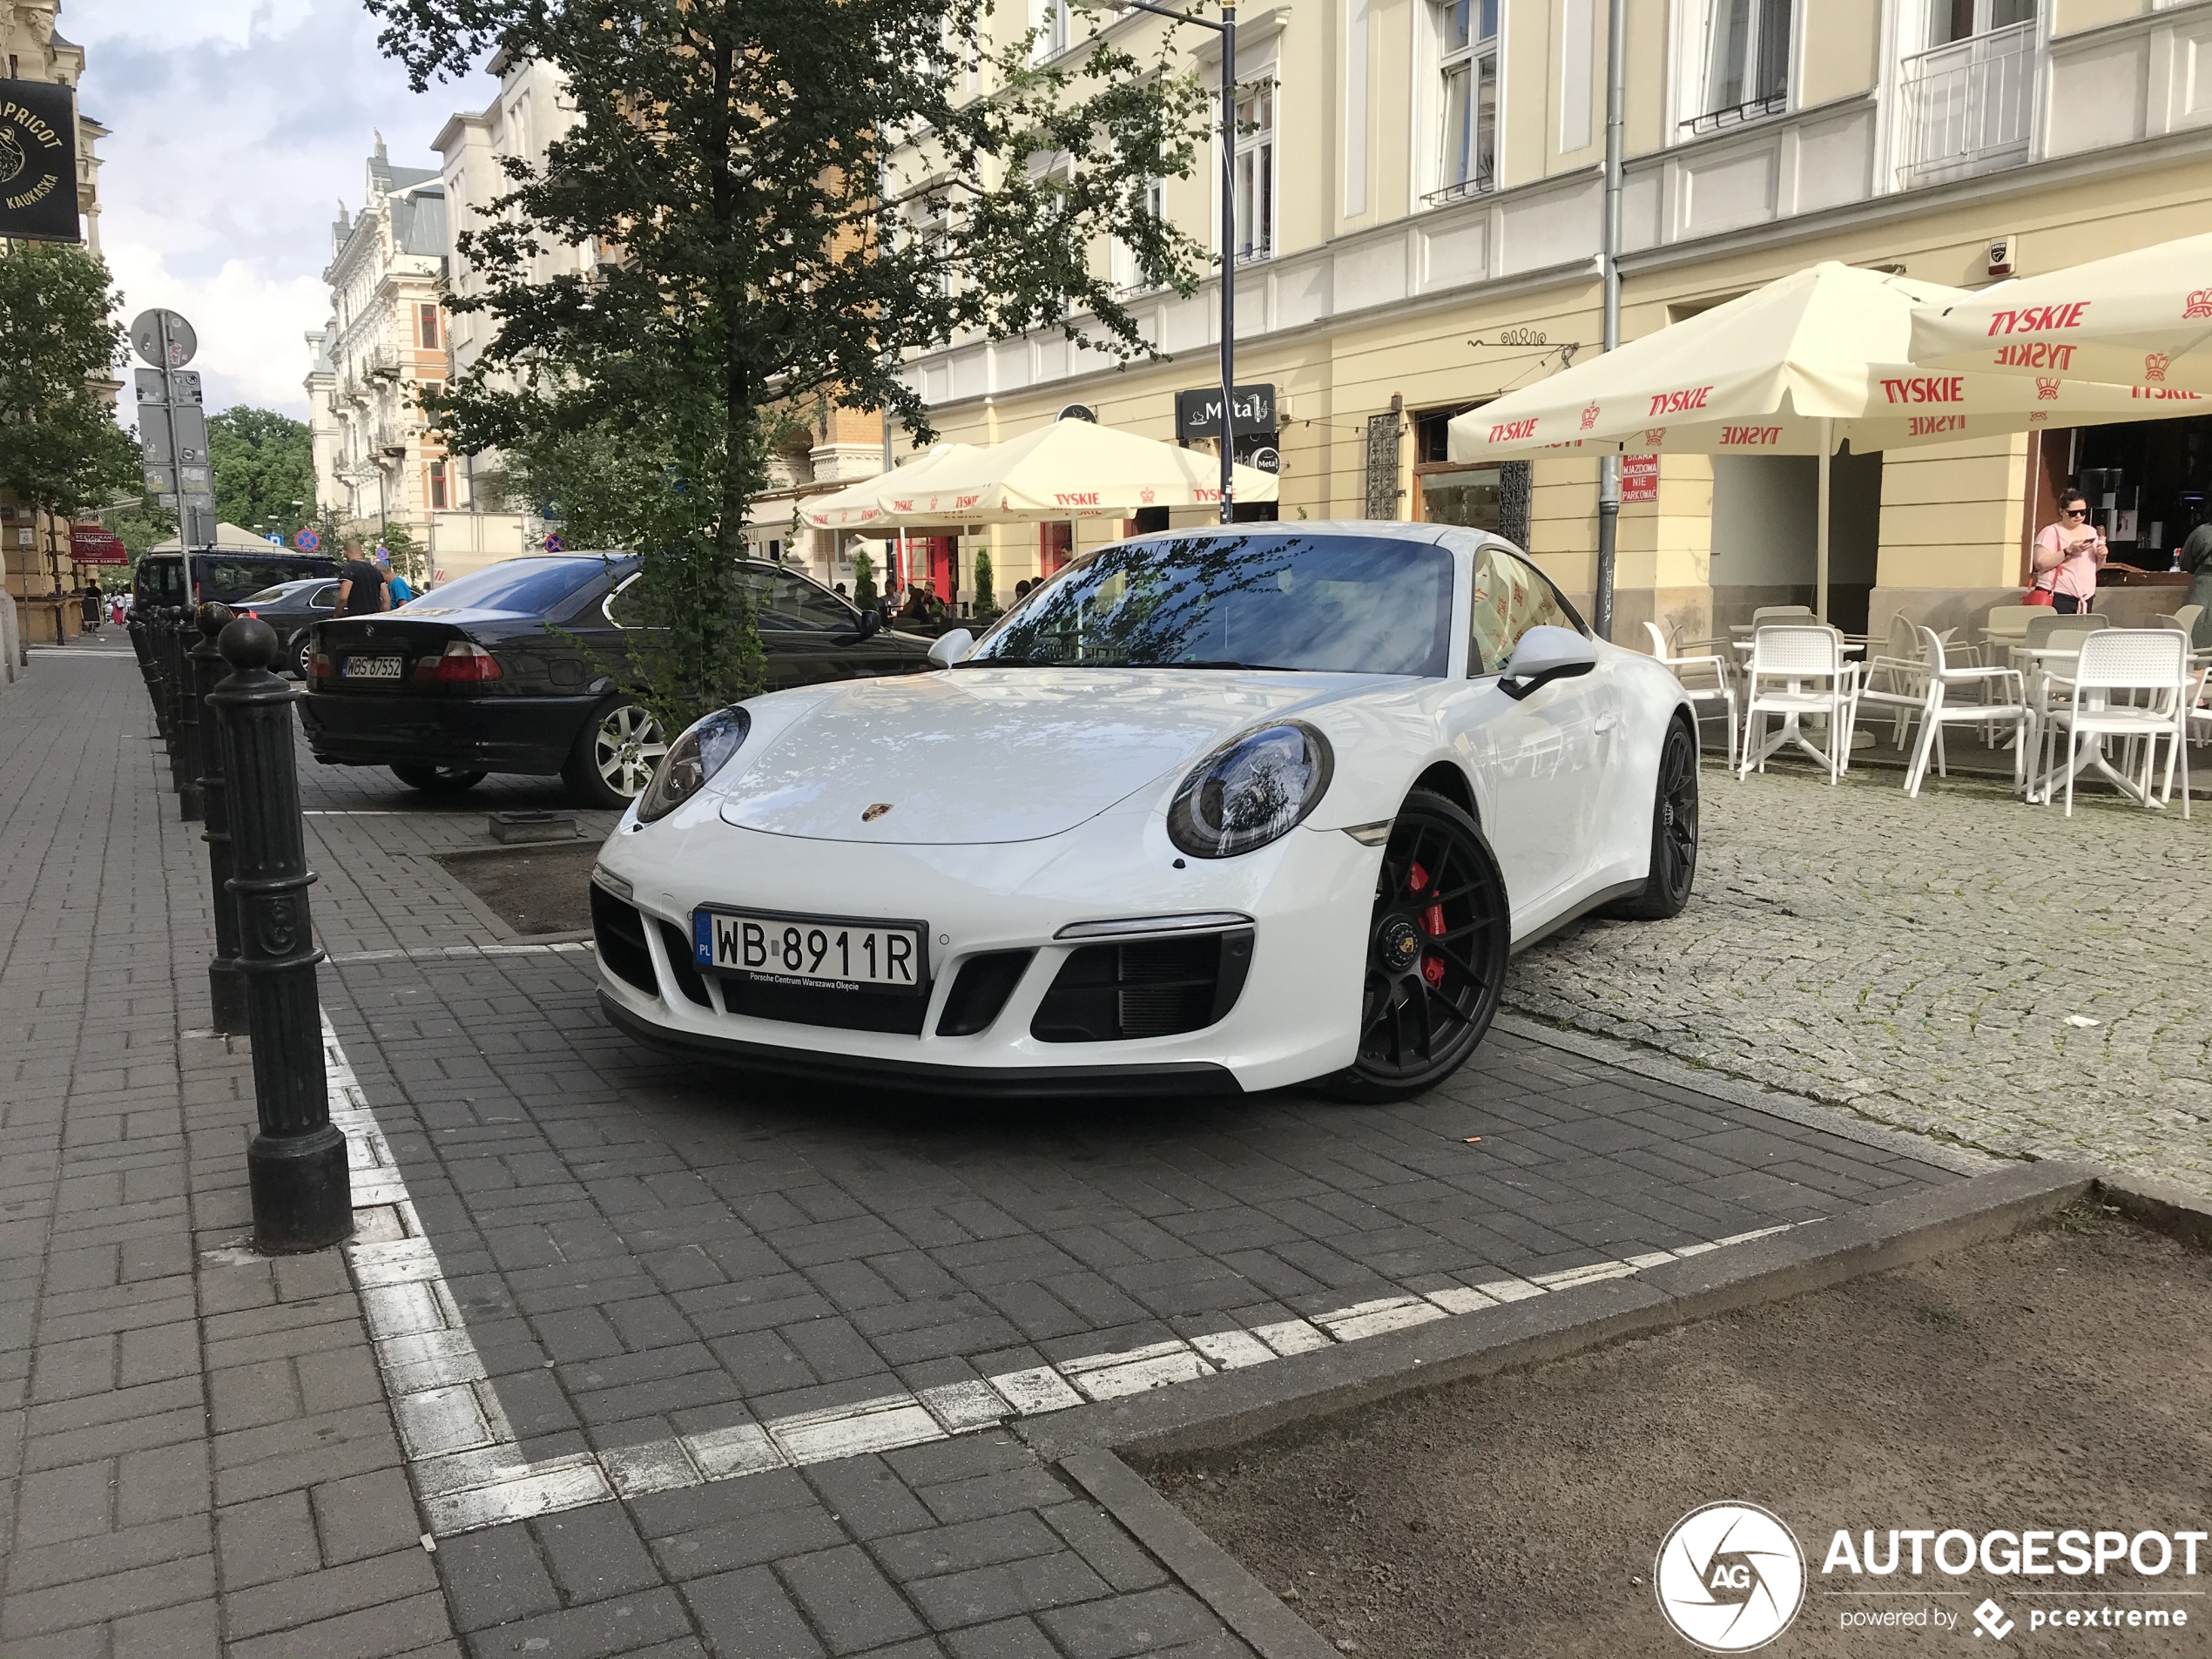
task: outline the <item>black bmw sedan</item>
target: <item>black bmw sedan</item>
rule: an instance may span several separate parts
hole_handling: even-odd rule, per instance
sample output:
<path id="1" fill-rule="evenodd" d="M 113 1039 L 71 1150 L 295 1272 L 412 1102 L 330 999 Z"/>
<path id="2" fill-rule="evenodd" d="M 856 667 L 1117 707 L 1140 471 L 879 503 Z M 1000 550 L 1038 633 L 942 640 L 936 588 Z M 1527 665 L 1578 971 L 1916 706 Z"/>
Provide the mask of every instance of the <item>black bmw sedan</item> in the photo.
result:
<path id="1" fill-rule="evenodd" d="M 644 628 L 634 556 L 582 553 L 510 559 L 460 578 L 397 610 L 372 616 L 328 618 L 313 625 L 301 717 L 312 750 L 324 764 L 385 766 L 409 787 L 436 792 L 466 790 L 491 772 L 562 777 L 579 805 L 619 808 L 644 790 L 670 740 L 634 692 L 630 667 Z M 874 617 L 787 567 L 749 563 L 745 575 L 756 597 L 768 689 L 927 669 L 930 641 L 879 627 Z"/>
<path id="2" fill-rule="evenodd" d="M 312 624 L 334 615 L 340 582 L 335 577 L 316 577 L 282 582 L 248 595 L 234 603 L 233 610 L 267 622 L 283 642 L 277 666 L 306 679 L 310 647 L 309 629 Z"/>

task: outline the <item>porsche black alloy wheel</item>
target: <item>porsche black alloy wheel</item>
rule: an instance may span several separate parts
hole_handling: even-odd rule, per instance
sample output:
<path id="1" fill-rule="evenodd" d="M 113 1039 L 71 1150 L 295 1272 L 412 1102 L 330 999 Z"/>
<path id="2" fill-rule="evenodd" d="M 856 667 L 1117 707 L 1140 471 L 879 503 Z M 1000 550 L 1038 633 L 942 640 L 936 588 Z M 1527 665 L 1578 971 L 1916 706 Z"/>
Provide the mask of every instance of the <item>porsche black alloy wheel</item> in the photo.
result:
<path id="1" fill-rule="evenodd" d="M 1384 852 L 1367 941 L 1358 1055 L 1355 1064 L 1332 1080 L 1337 1092 L 1352 1100 L 1376 1101 L 1404 1098 L 1434 1086 L 1460 1067 L 1479 1045 L 1499 1007 L 1510 947 L 1510 915 L 1502 873 L 1480 826 L 1458 806 L 1426 791 L 1415 791 L 1400 808 Z"/>
<path id="2" fill-rule="evenodd" d="M 1604 915 L 1631 920 L 1662 920 L 1676 915 L 1687 906 L 1694 883 L 1698 853 L 1698 746 L 1686 722 L 1678 718 L 1670 723 L 1659 760 L 1653 817 L 1649 874 L 1643 891 L 1606 907 Z"/>

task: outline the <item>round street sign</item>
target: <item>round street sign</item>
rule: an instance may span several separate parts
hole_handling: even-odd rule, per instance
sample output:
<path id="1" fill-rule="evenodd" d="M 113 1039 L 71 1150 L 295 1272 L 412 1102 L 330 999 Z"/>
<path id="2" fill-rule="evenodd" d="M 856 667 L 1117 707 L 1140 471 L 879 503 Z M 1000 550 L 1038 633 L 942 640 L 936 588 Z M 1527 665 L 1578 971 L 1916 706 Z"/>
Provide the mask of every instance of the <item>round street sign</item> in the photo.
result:
<path id="1" fill-rule="evenodd" d="M 544 538 L 543 549 L 546 553 L 556 554 L 565 551 L 565 541 L 557 534 L 548 534 Z"/>
<path id="2" fill-rule="evenodd" d="M 192 361 L 197 351 L 197 336 L 192 326 L 180 314 L 165 309 L 151 309 L 140 314 L 132 323 L 129 333 L 134 347 L 146 362 L 160 368 L 179 368 Z M 164 352 L 163 333 L 165 322 L 168 340 L 166 355 Z"/>
<path id="3" fill-rule="evenodd" d="M 311 528 L 303 528 L 293 537 L 293 545 L 303 552 L 313 553 L 318 550 L 320 545 L 320 539 L 317 532 Z"/>

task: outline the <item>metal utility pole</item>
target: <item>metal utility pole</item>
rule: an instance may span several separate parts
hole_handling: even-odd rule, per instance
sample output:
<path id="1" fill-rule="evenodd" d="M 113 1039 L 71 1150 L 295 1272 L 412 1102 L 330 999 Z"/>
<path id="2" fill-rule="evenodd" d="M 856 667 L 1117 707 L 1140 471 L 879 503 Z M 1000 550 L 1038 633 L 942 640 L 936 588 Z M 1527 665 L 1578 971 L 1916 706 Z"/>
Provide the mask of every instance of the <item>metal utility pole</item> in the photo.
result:
<path id="1" fill-rule="evenodd" d="M 1235 192 L 1237 0 L 1220 0 L 1221 20 L 1216 22 L 1141 0 L 1100 0 L 1107 9 L 1117 12 L 1140 10 L 1213 30 L 1223 39 L 1219 84 L 1222 150 L 1220 223 L 1221 263 L 1219 313 L 1222 413 L 1219 475 L 1220 493 L 1219 522 L 1225 524 L 1234 521 L 1235 273 L 1237 258 L 1237 221 Z"/>
<path id="2" fill-rule="evenodd" d="M 1608 74 L 1602 244 L 1603 350 L 1609 352 L 1620 344 L 1620 252 L 1625 83 L 1625 0 L 1608 0 Z M 1610 640 L 1613 631 L 1618 523 L 1621 502 L 1621 465 L 1617 455 L 1601 457 L 1598 514 L 1598 561 L 1594 623 L 1598 637 Z"/>

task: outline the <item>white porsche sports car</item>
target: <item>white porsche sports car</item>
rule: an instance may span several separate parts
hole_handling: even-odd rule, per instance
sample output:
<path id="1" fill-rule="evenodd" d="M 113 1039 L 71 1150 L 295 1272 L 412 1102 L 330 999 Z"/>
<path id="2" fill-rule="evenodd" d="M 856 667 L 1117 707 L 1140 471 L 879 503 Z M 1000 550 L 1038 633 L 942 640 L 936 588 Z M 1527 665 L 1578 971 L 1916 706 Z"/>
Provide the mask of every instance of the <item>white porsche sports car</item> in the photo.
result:
<path id="1" fill-rule="evenodd" d="M 651 1044 L 793 1075 L 981 1094 L 1238 1093 L 1323 1079 L 1354 1098 L 1398 1098 L 1438 1083 L 1474 1051 L 1497 1008 L 1510 952 L 1586 912 L 1663 918 L 1688 901 L 1697 854 L 1697 729 L 1678 682 L 1652 659 L 1596 641 L 1551 583 L 1501 539 L 1435 524 L 1257 523 L 1144 536 L 1084 555 L 1029 594 L 975 642 L 963 631 L 937 643 L 938 672 L 783 690 L 715 713 L 684 733 L 598 856 L 591 891 L 604 1004 L 617 1026 Z"/>

